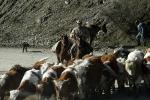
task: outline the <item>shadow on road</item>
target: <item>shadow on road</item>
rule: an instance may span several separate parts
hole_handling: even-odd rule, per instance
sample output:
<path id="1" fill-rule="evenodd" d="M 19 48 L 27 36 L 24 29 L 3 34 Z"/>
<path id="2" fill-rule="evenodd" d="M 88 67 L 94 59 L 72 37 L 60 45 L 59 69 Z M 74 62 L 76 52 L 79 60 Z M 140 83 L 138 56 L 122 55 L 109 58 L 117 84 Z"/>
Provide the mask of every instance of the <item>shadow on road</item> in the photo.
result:
<path id="1" fill-rule="evenodd" d="M 32 50 L 27 52 L 36 53 L 42 53 L 42 51 L 36 50 Z"/>

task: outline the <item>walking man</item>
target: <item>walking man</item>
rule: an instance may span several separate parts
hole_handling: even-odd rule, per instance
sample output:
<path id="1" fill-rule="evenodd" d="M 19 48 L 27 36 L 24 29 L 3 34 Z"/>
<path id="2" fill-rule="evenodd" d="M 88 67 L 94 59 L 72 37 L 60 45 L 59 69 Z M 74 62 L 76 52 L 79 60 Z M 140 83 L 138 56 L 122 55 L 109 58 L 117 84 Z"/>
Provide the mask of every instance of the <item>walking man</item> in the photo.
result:
<path id="1" fill-rule="evenodd" d="M 137 44 L 138 46 L 142 44 L 143 46 L 144 44 L 144 30 L 145 32 L 144 27 L 144 23 L 142 21 L 136 20 L 136 22 L 138 33 L 136 36 Z"/>

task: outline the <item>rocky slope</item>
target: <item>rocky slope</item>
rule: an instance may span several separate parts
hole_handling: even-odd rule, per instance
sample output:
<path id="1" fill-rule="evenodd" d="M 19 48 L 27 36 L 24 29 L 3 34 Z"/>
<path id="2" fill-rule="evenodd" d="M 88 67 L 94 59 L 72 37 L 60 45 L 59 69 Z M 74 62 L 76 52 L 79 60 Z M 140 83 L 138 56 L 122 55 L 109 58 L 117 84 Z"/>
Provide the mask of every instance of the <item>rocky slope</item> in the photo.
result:
<path id="1" fill-rule="evenodd" d="M 96 39 L 94 43 L 95 48 L 99 48 L 103 46 L 108 46 L 124 44 L 125 45 L 132 45 L 136 44 L 135 39 L 136 31 L 135 20 L 138 18 L 143 18 L 149 29 L 150 19 L 150 0 L 0 0 L 0 46 L 13 46 L 17 47 L 24 41 L 28 41 L 32 46 L 37 47 L 51 47 L 59 38 L 63 34 L 69 34 L 70 30 L 76 26 L 75 20 L 79 19 L 84 22 L 88 21 L 91 23 L 99 23 L 99 25 L 106 24 L 108 30 L 107 34 L 102 33 L 104 32 L 99 32 Z M 147 42 L 147 46 L 148 44 L 150 42 Z M 149 39 L 145 40 L 148 41 Z"/>

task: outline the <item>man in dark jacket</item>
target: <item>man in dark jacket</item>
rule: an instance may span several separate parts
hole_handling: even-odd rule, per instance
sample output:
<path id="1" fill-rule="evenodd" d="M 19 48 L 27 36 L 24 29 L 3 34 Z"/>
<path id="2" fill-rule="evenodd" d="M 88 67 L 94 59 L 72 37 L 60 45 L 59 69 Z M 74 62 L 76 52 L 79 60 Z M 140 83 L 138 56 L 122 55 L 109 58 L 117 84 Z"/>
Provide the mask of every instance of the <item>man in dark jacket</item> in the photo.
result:
<path id="1" fill-rule="evenodd" d="M 27 53 L 28 50 L 26 49 L 30 46 L 28 42 L 23 42 L 22 46 L 23 48 L 23 52 L 26 51 Z"/>

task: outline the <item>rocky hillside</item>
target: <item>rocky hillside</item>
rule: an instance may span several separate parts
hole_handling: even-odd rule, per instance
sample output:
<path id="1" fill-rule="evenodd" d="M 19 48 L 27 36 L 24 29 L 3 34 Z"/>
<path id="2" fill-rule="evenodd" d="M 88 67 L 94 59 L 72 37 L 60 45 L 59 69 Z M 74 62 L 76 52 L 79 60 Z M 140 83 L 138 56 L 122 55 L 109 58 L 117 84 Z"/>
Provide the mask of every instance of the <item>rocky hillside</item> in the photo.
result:
<path id="1" fill-rule="evenodd" d="M 69 34 L 70 30 L 76 26 L 75 20 L 79 19 L 83 21 L 83 22 L 98 23 L 101 25 L 105 23 L 108 30 L 107 34 L 102 33 L 104 32 L 99 32 L 96 39 L 94 43 L 95 48 L 98 48 L 102 46 L 108 46 L 124 44 L 127 45 L 135 44 L 136 27 L 134 22 L 138 18 L 142 18 L 146 24 L 149 29 L 150 27 L 150 0 L 0 0 L 0 46 L 18 46 L 24 41 L 28 41 L 32 46 L 37 47 L 50 47 L 59 39 L 60 35 L 65 34 Z"/>

